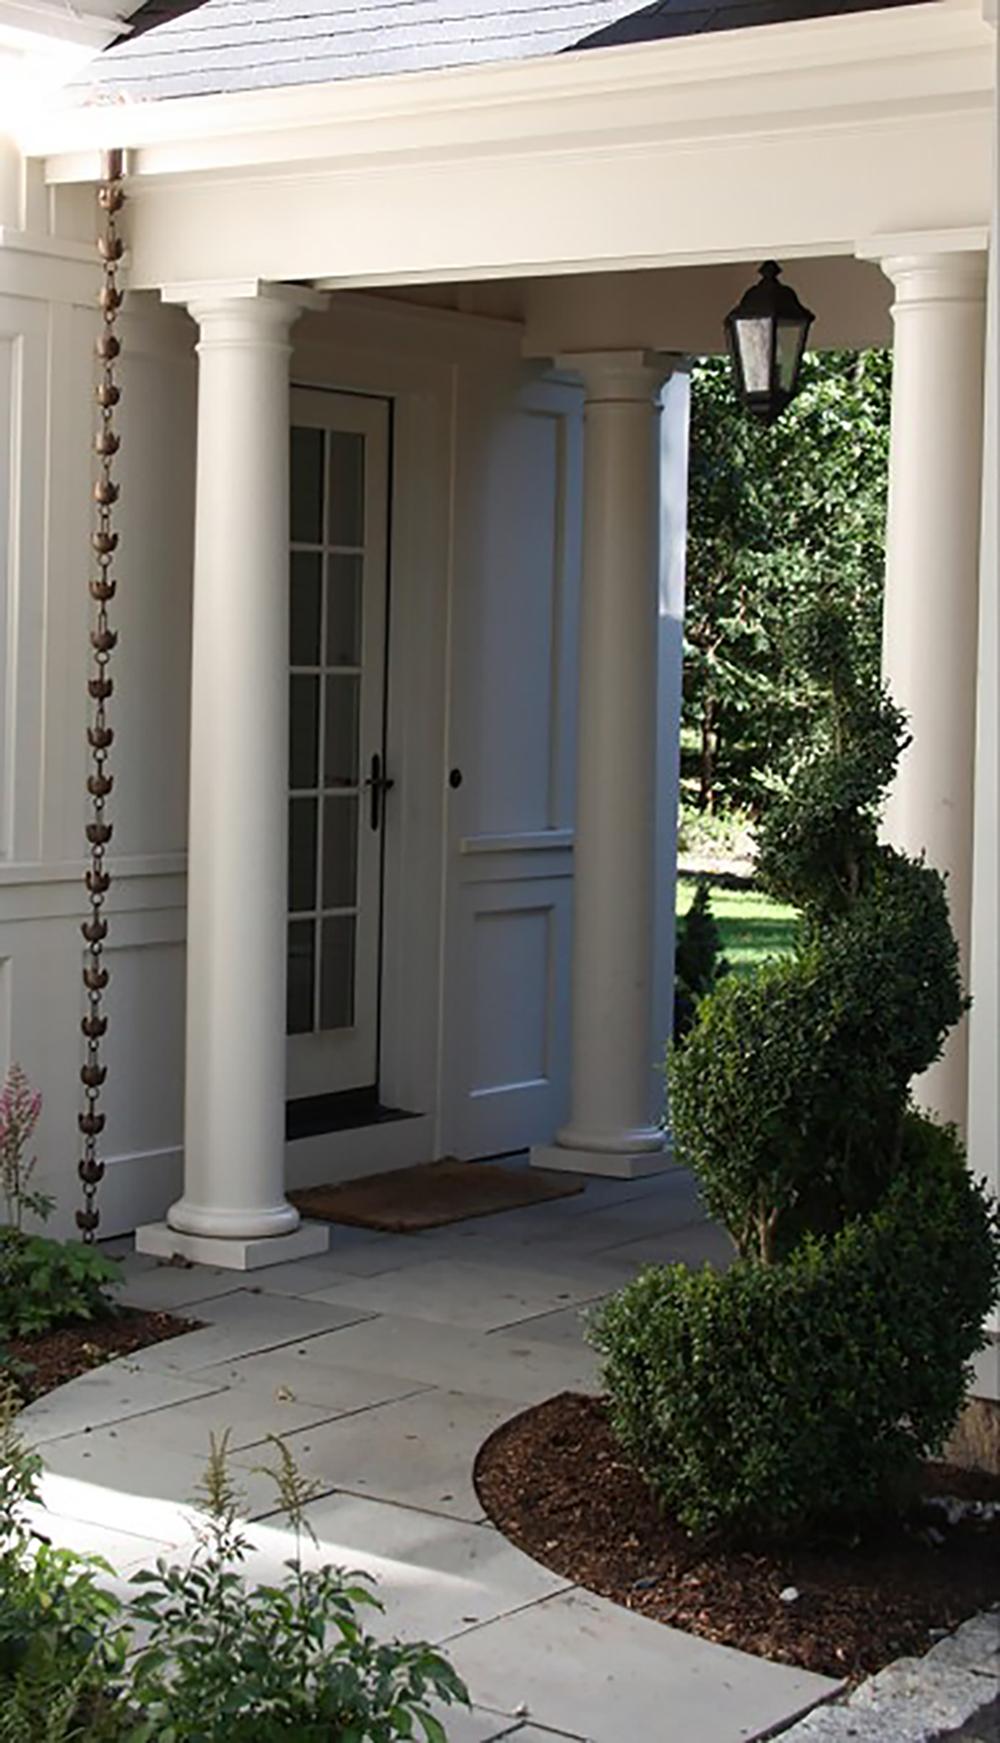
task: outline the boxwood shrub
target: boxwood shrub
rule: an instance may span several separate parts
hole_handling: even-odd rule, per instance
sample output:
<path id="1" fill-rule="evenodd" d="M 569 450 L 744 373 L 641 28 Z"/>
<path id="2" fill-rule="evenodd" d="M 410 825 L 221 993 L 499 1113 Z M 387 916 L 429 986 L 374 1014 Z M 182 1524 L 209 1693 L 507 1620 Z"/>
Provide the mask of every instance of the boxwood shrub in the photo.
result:
<path id="1" fill-rule="evenodd" d="M 724 1275 L 677 1266 L 648 1269 L 592 1318 L 589 1335 L 604 1357 L 604 1379 L 617 1436 L 669 1508 L 690 1529 L 700 1532 L 726 1527 L 748 1536 L 776 1536 L 883 1511 L 904 1500 L 920 1459 L 939 1450 L 962 1404 L 969 1359 L 983 1343 L 982 1324 L 1000 1281 L 997 1212 L 968 1173 L 955 1133 L 911 1114 L 906 1121 L 901 1167 L 881 1207 L 869 1217 L 854 1219 L 830 1237 L 806 1236 L 787 1259 L 773 1266 L 742 1258 Z"/>

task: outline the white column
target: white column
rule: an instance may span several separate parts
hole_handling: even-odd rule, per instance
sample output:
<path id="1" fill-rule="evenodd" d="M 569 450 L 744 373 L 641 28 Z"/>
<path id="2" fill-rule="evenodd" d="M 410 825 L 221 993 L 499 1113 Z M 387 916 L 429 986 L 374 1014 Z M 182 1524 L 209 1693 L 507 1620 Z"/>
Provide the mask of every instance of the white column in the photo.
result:
<path id="1" fill-rule="evenodd" d="M 183 1197 L 169 1209 L 167 1224 L 139 1231 L 138 1248 L 244 1269 L 325 1248 L 327 1228 L 304 1226 L 284 1195 L 288 752 L 288 499 L 290 328 L 305 301 L 299 293 L 267 286 L 256 294 L 194 297 L 187 304 L 200 329 L 188 869 L 186 1087 Z"/>
<path id="2" fill-rule="evenodd" d="M 1000 1075 L 997 1068 L 997 1037 L 1000 1032 L 1000 846 L 1000 756 L 997 751 L 1000 721 L 1000 552 L 998 548 L 998 471 L 1000 467 L 997 422 L 998 378 L 1000 374 L 1000 337 L 998 333 L 997 182 L 994 174 L 994 209 L 989 266 L 986 385 L 977 716 L 975 825 L 970 983 L 973 1005 L 969 1020 L 969 1087 L 968 1142 L 970 1168 L 1000 1196 Z M 989 1319 L 990 1342 L 976 1358 L 972 1394 L 1000 1401 L 1000 1302 Z"/>
<path id="3" fill-rule="evenodd" d="M 657 796 L 657 710 L 660 570 L 661 390 L 674 360 L 640 352 L 580 354 L 560 360 L 582 376 L 585 388 L 584 507 L 579 684 L 577 799 L 574 854 L 571 1113 L 555 1144 L 532 1151 L 535 1165 L 620 1177 L 656 1172 L 666 1165 L 662 1125 L 663 1085 L 657 1067 L 666 1037 L 653 1033 L 656 902 L 668 900 L 668 890 L 656 888 Z"/>
<path id="4" fill-rule="evenodd" d="M 886 838 L 944 872 L 965 983 L 969 975 L 976 723 L 976 690 L 983 415 L 986 260 L 982 235 L 968 235 L 890 240 L 879 249 L 882 267 L 894 286 L 894 366 L 883 656 L 884 675 L 895 700 L 906 712 L 913 739 L 890 795 L 885 818 Z M 914 1086 L 917 1100 L 941 1117 L 966 1127 L 969 1026 L 964 1022 L 951 1038 L 943 1058 Z"/>

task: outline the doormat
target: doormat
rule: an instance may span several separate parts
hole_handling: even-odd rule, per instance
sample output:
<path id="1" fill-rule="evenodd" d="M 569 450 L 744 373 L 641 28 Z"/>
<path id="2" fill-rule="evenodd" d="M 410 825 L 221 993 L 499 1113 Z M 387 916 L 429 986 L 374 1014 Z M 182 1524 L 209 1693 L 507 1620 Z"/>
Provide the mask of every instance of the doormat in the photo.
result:
<path id="1" fill-rule="evenodd" d="M 464 1163 L 450 1158 L 434 1163 L 409 1167 L 338 1185 L 319 1186 L 288 1194 L 291 1200 L 305 1217 L 388 1232 L 409 1233 L 508 1211 L 579 1194 L 585 1187 L 560 1173 L 506 1168 L 486 1163 Z"/>

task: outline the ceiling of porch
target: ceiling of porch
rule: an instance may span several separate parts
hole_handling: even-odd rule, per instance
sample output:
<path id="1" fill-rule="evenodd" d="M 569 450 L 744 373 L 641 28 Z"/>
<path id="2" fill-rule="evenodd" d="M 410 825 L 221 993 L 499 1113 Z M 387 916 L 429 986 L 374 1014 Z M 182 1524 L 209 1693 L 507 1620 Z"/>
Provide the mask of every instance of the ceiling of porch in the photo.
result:
<path id="1" fill-rule="evenodd" d="M 637 8 L 632 0 L 504 0 L 379 0 L 148 0 L 133 16 L 129 32 L 85 72 L 79 91 L 84 100 L 130 99 L 143 101 L 309 84 L 537 58 L 573 50 L 605 48 L 917 4 L 935 4 L 938 0 L 662 0 Z"/>
<path id="2" fill-rule="evenodd" d="M 369 294 L 461 315 L 520 323 L 525 354 L 530 357 L 597 349 L 662 349 L 704 356 L 724 350 L 723 319 L 755 276 L 752 263 L 742 262 L 487 280 L 460 283 L 404 286 Z M 891 284 L 876 264 L 845 256 L 797 258 L 787 264 L 787 277 L 816 318 L 809 343 L 818 348 L 855 348 L 892 344 Z"/>

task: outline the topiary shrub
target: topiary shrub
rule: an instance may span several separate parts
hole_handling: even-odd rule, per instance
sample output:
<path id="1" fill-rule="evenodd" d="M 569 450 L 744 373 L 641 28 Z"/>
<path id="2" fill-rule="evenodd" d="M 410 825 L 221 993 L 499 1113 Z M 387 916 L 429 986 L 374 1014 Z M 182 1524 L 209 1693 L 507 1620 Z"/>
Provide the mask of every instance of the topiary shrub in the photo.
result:
<path id="1" fill-rule="evenodd" d="M 595 1323 L 616 1430 L 664 1498 L 692 1528 L 725 1524 L 781 1532 L 832 1515 L 861 1515 L 890 1501 L 922 1452 L 941 1446 L 960 1409 L 971 1358 L 1000 1281 L 1000 1225 L 966 1172 L 956 1136 L 912 1114 L 910 1081 L 934 1061 L 965 1006 L 943 879 L 935 870 L 879 842 L 879 814 L 907 736 L 903 719 L 885 693 L 858 678 L 848 628 L 831 606 L 799 625 L 801 661 L 814 689 L 805 737 L 770 790 L 758 833 L 761 882 L 803 913 L 801 942 L 794 957 L 722 983 L 699 1003 L 690 1035 L 669 1054 L 672 1123 L 678 1157 L 696 1172 L 709 1210 L 728 1225 L 742 1259 L 724 1277 L 673 1270 L 645 1273 Z"/>
<path id="2" fill-rule="evenodd" d="M 729 965 L 723 956 L 721 935 L 711 907 L 711 889 L 707 878 L 703 876 L 698 879 L 691 903 L 677 931 L 674 978 L 675 982 L 673 1034 L 675 1041 L 683 1040 L 692 1027 L 698 1004 L 729 971 Z"/>
<path id="3" fill-rule="evenodd" d="M 831 608 L 809 618 L 800 630 L 802 662 L 815 691 L 809 736 L 771 792 L 759 829 L 759 876 L 771 893 L 795 904 L 805 915 L 801 947 L 794 957 L 722 986 L 700 1004 L 691 1034 L 669 1060 L 672 1123 L 678 1153 L 699 1175 L 710 1210 L 728 1225 L 741 1252 L 769 1261 L 785 1255 L 805 1231 L 829 1232 L 879 1202 L 897 1165 L 910 1082 L 939 1056 L 948 1032 L 965 1008 L 943 880 L 935 870 L 878 843 L 879 810 L 906 737 L 903 718 L 885 695 L 855 680 L 847 628 Z"/>
<path id="4" fill-rule="evenodd" d="M 733 1529 L 752 1536 L 786 1535 L 817 1522 L 858 1521 L 904 1498 L 920 1458 L 940 1451 L 962 1403 L 969 1359 L 980 1345 L 983 1310 L 1000 1281 L 997 1214 L 968 1173 L 954 1133 L 911 1115 L 905 1127 L 903 1162 L 880 1209 L 826 1238 L 807 1236 L 783 1264 L 740 1260 L 724 1275 L 677 1266 L 647 1269 L 591 1322 L 590 1335 L 603 1356 L 615 1433 L 669 1508 L 692 1530 Z"/>

